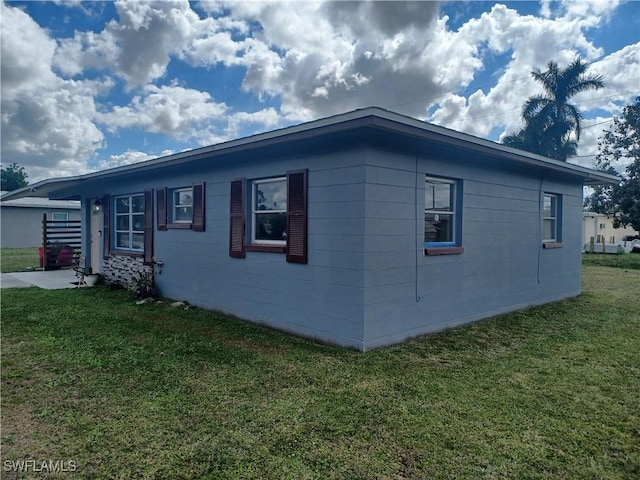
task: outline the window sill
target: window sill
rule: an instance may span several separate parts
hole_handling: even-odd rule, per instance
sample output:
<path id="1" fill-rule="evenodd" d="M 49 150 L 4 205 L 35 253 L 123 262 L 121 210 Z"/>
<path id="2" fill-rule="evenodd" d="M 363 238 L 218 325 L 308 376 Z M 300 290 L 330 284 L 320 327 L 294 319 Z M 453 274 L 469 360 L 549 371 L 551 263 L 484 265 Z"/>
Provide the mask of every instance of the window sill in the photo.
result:
<path id="1" fill-rule="evenodd" d="M 424 254 L 429 256 L 440 255 L 453 255 L 460 254 L 464 253 L 464 247 L 425 247 L 424 250 Z"/>
<path id="2" fill-rule="evenodd" d="M 249 245 L 245 245 L 245 251 L 265 252 L 280 253 L 285 253 L 286 246 L 276 245 L 266 245 L 253 244 Z"/>
<path id="3" fill-rule="evenodd" d="M 563 243 L 561 242 L 543 242 L 543 248 L 546 249 L 550 249 L 561 248 L 563 247 Z"/>
<path id="4" fill-rule="evenodd" d="M 140 257 L 145 256 L 143 252 L 123 250 L 111 249 L 109 253 L 112 255 L 131 256 L 136 257 Z"/>
<path id="5" fill-rule="evenodd" d="M 171 224 L 166 224 L 167 229 L 192 229 L 192 223 L 175 223 Z"/>

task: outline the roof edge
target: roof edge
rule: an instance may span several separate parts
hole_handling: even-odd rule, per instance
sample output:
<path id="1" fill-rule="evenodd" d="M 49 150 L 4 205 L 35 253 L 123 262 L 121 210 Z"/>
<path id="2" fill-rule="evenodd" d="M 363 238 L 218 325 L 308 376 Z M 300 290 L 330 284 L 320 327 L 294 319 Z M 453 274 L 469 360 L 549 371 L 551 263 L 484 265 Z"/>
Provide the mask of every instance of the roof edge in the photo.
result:
<path id="1" fill-rule="evenodd" d="M 301 138 L 308 138 L 311 132 L 317 132 L 311 136 L 318 136 L 365 126 L 400 131 L 407 134 L 457 145 L 471 147 L 486 153 L 497 152 L 502 156 L 518 163 L 545 168 L 556 172 L 582 177 L 584 185 L 611 184 L 618 184 L 621 178 L 584 167 L 527 152 L 475 136 L 428 123 L 415 118 L 373 106 L 299 124 L 191 150 L 177 153 L 140 162 L 76 176 L 47 179 L 5 194 L 2 198 L 7 200 L 29 196 L 47 196 L 54 192 L 88 180 L 106 178 L 113 176 L 160 167 L 166 164 L 186 163 L 206 156 L 226 153 L 271 143 L 278 143 Z"/>

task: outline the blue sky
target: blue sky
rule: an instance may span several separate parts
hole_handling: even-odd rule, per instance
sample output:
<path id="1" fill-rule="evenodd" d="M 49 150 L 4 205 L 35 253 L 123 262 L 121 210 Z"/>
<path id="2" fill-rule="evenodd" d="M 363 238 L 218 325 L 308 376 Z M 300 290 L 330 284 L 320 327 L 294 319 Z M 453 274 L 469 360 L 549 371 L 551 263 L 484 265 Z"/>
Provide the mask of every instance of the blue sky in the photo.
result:
<path id="1" fill-rule="evenodd" d="M 144 1 L 90 2 L 86 1 L 2 2 L 2 163 L 16 162 L 26 167 L 30 181 L 89 172 L 160 156 L 373 105 L 495 141 L 520 127 L 520 108 L 528 96 L 541 92 L 529 73 L 553 60 L 563 67 L 578 55 L 592 64 L 589 72 L 605 76 L 606 88 L 574 97 L 586 120 L 576 162 L 590 167 L 603 129 L 640 93 L 640 3 L 609 0 L 518 2 L 230 2 Z"/>

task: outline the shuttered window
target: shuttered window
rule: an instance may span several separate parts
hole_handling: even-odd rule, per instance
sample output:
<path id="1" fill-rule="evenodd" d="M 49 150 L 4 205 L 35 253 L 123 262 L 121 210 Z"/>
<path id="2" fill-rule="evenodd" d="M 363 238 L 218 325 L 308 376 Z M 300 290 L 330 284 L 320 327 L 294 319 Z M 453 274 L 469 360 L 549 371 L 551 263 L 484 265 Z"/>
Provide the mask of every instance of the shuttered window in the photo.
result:
<path id="1" fill-rule="evenodd" d="M 286 176 L 273 178 L 256 180 L 252 182 L 251 205 L 251 243 L 259 245 L 279 245 L 284 247 L 286 243 L 287 233 L 287 185 Z"/>
<path id="2" fill-rule="evenodd" d="M 164 231 L 171 229 L 184 228 L 196 231 L 205 231 L 205 182 L 196 184 L 191 187 L 169 188 L 165 187 L 157 190 L 156 198 L 157 208 L 157 230 Z"/>
<path id="3" fill-rule="evenodd" d="M 160 188 L 156 192 L 157 226 L 158 231 L 167 231 L 167 215 L 166 194 L 167 188 Z"/>
<path id="4" fill-rule="evenodd" d="M 244 178 L 231 181 L 230 200 L 230 232 L 229 255 L 236 258 L 245 258 L 245 252 L 244 246 L 245 242 L 245 187 L 246 181 Z"/>
<path id="5" fill-rule="evenodd" d="M 104 195 L 102 202 L 103 204 L 103 256 L 105 259 L 109 257 L 111 248 L 111 202 L 110 195 Z"/>
<path id="6" fill-rule="evenodd" d="M 103 255 L 106 260 L 113 251 L 120 251 L 143 255 L 145 263 L 150 264 L 153 260 L 153 190 L 148 190 L 141 194 L 122 195 L 111 198 L 108 194 L 102 198 L 103 210 Z"/>
<path id="7" fill-rule="evenodd" d="M 307 169 L 299 171 L 288 172 L 287 177 L 288 198 L 287 211 L 287 233 L 286 256 L 288 262 L 307 264 Z"/>
<path id="8" fill-rule="evenodd" d="M 114 249 L 135 252 L 144 252 L 145 205 L 145 194 L 134 194 L 118 196 L 114 198 L 114 218 L 115 222 L 114 229 Z"/>
<path id="9" fill-rule="evenodd" d="M 149 264 L 153 263 L 153 190 L 148 190 L 144 192 L 144 263 Z"/>
<path id="10" fill-rule="evenodd" d="M 193 212 L 192 229 L 195 231 L 205 231 L 205 187 L 204 183 L 203 183 L 193 185 Z"/>
<path id="11" fill-rule="evenodd" d="M 246 250 L 286 253 L 286 261 L 294 263 L 307 263 L 307 169 L 287 172 L 286 177 L 277 177 L 258 179 L 248 182 L 244 178 L 231 181 L 230 208 L 230 256 L 244 259 Z M 248 193 L 246 188 L 247 184 L 251 186 Z"/>

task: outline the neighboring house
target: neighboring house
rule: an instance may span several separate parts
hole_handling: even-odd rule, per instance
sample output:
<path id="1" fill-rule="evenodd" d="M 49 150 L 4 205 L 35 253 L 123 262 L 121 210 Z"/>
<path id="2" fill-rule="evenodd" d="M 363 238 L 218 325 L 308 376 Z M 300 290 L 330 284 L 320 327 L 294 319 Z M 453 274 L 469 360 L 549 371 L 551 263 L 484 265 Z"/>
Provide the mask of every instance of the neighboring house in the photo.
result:
<path id="1" fill-rule="evenodd" d="M 33 186 L 39 195 L 83 201 L 84 247 L 95 270 L 100 270 L 108 282 L 130 282 L 135 272 L 154 272 L 161 294 L 307 337 L 364 350 L 400 342 L 408 338 L 522 308 L 578 295 L 581 289 L 582 186 L 618 182 L 614 176 L 528 153 L 380 109 L 367 108 L 317 121 L 157 159 L 81 176 L 45 181 Z"/>
<path id="2" fill-rule="evenodd" d="M 626 237 L 640 235 L 640 232 L 635 231 L 631 226 L 626 227 L 614 228 L 614 217 L 609 215 L 590 212 L 583 212 L 583 244 L 588 245 L 592 239 L 597 244 L 611 244 L 623 242 Z"/>
<path id="3" fill-rule="evenodd" d="M 0 214 L 1 224 L 0 228 L 1 234 L 0 244 L 2 248 L 24 248 L 41 246 L 43 241 L 43 214 L 46 214 L 49 220 L 80 220 L 80 201 L 51 200 L 37 197 L 25 197 L 7 200 L 0 196 Z M 1 192 L 3 197 L 9 192 Z"/>

